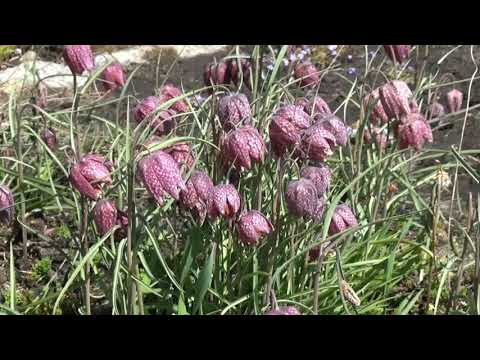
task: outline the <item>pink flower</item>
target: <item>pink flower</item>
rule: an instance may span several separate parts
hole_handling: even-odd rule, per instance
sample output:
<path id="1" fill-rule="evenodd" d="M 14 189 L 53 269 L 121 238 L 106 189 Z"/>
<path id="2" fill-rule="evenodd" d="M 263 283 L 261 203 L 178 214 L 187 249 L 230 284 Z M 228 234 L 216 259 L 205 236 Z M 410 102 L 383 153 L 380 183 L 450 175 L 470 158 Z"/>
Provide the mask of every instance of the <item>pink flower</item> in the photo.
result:
<path id="1" fill-rule="evenodd" d="M 159 89 L 160 94 L 159 99 L 159 103 L 161 104 L 168 101 L 183 95 L 181 91 L 176 87 L 172 84 L 166 84 Z M 188 104 L 182 99 L 177 101 L 172 105 L 168 108 L 173 110 L 177 113 L 183 113 L 188 112 Z"/>
<path id="2" fill-rule="evenodd" d="M 302 63 L 298 63 L 295 67 L 294 71 L 294 75 L 295 79 L 301 79 L 300 84 L 302 87 L 309 86 L 317 86 L 320 82 L 319 72 L 315 66 L 310 61 L 306 61 Z"/>
<path id="3" fill-rule="evenodd" d="M 181 190 L 186 190 L 185 183 L 181 177 L 178 165 L 172 157 L 164 151 L 158 150 L 140 160 L 138 164 L 139 177 L 150 195 L 154 198 L 159 205 L 163 204 L 164 196 L 167 193 L 178 201 Z"/>
<path id="4" fill-rule="evenodd" d="M 454 89 L 447 93 L 447 100 L 450 113 L 454 113 L 460 111 L 462 107 L 463 97 L 463 93 L 456 89 Z"/>
<path id="5" fill-rule="evenodd" d="M 104 70 L 102 74 L 103 85 L 106 91 L 113 91 L 119 88 L 124 86 L 125 80 L 123 68 L 121 64 L 117 63 L 113 63 Z"/>
<path id="6" fill-rule="evenodd" d="M 301 169 L 300 174 L 301 177 L 312 181 L 317 191 L 317 196 L 321 196 L 328 191 L 330 185 L 331 179 L 331 175 L 332 175 L 331 171 L 327 166 L 323 164 L 319 164 L 318 166 L 308 166 Z"/>
<path id="7" fill-rule="evenodd" d="M 334 134 L 322 126 L 323 125 L 318 123 L 305 130 L 303 133 L 300 146 L 298 150 L 299 155 L 304 158 L 308 158 L 314 160 L 325 161 L 326 158 L 333 154 L 333 150 L 337 144 L 336 139 Z"/>
<path id="8" fill-rule="evenodd" d="M 247 98 L 244 94 L 237 94 L 235 95 L 225 96 L 220 99 L 218 113 L 220 121 L 227 132 L 243 122 L 246 124 L 248 124 L 251 117 L 251 110 L 250 105 Z"/>
<path id="9" fill-rule="evenodd" d="M 117 229 L 115 233 L 115 239 L 119 240 L 127 236 L 128 218 L 127 214 L 125 212 L 118 210 L 115 204 L 112 200 L 103 199 L 97 202 L 93 210 L 93 214 L 94 220 L 98 233 L 102 236 L 106 234 L 116 225 L 121 225 L 120 229 Z"/>
<path id="10" fill-rule="evenodd" d="M 178 143 L 164 149 L 165 152 L 172 156 L 172 157 L 177 163 L 179 167 L 184 165 L 188 168 L 192 167 L 194 162 L 194 158 L 190 146 L 186 143 Z"/>
<path id="11" fill-rule="evenodd" d="M 410 104 L 410 98 L 412 97 L 412 93 L 405 82 L 397 80 L 393 80 L 383 86 L 379 88 L 380 100 L 384 110 L 387 115 L 390 119 L 393 118 L 400 119 L 404 115 L 411 113 Z"/>
<path id="12" fill-rule="evenodd" d="M 310 180 L 301 178 L 302 179 L 290 182 L 285 193 L 285 198 L 289 212 L 296 217 L 304 217 L 311 218 L 315 220 L 319 220 L 323 214 L 324 210 L 324 199 L 319 196 L 315 184 Z"/>
<path id="13" fill-rule="evenodd" d="M 195 171 L 187 182 L 186 185 L 186 189 L 180 192 L 180 200 L 183 205 L 190 210 L 194 210 L 199 218 L 202 224 L 206 216 L 210 197 L 212 196 L 214 188 L 211 178 L 203 171 Z"/>
<path id="14" fill-rule="evenodd" d="M 336 143 L 342 146 L 345 146 L 348 140 L 347 128 L 342 120 L 336 116 L 332 114 L 324 114 L 317 117 L 317 124 L 322 128 L 328 131 L 334 135 Z"/>
<path id="15" fill-rule="evenodd" d="M 240 59 L 230 59 L 227 63 L 228 67 L 228 71 L 229 77 L 231 82 L 238 86 L 240 82 L 241 77 L 240 68 L 243 75 L 243 81 L 247 88 L 251 89 L 250 75 L 251 71 L 251 67 L 252 65 L 249 59 L 242 58 Z"/>
<path id="16" fill-rule="evenodd" d="M 284 306 L 286 307 L 281 307 L 267 311 L 264 315 L 301 315 L 301 313 L 295 307 L 291 306 Z"/>
<path id="17" fill-rule="evenodd" d="M 389 58 L 393 61 L 394 61 L 400 64 L 404 62 L 408 57 L 410 53 L 410 45 L 383 45 L 386 53 Z"/>
<path id="18" fill-rule="evenodd" d="M 63 53 L 63 57 L 68 67 L 69 67 L 73 74 L 81 75 L 85 71 L 89 71 L 95 68 L 94 60 L 90 45 L 65 45 Z"/>
<path id="19" fill-rule="evenodd" d="M 239 210 L 241 201 L 238 193 L 234 186 L 230 184 L 222 184 L 214 187 L 213 191 L 209 200 L 208 207 L 208 213 L 211 218 L 215 218 L 221 215 L 222 216 L 227 219 L 233 218 Z"/>
<path id="20" fill-rule="evenodd" d="M 433 141 L 433 135 L 430 126 L 422 115 L 412 113 L 405 117 L 401 123 L 398 128 L 399 148 L 402 149 L 409 147 L 413 147 L 419 152 L 423 146 L 425 142 L 432 143 Z"/>
<path id="21" fill-rule="evenodd" d="M 226 159 L 228 163 L 232 164 L 238 169 L 242 167 L 248 170 L 252 167 L 252 162 L 262 162 L 266 150 L 264 141 L 257 129 L 249 125 L 242 127 L 229 133 L 223 138 L 221 145 L 222 156 Z"/>
<path id="22" fill-rule="evenodd" d="M 93 200 L 97 200 L 102 194 L 102 184 L 112 184 L 112 180 L 110 174 L 113 168 L 111 162 L 106 160 L 103 156 L 96 154 L 90 154 L 82 157 L 79 162 L 73 165 L 71 169 L 69 179 L 73 186 L 83 195 Z"/>
<path id="23" fill-rule="evenodd" d="M 15 212 L 13 195 L 10 189 L 5 185 L 0 185 L 0 223 L 7 225 L 12 221 Z"/>
<path id="24" fill-rule="evenodd" d="M 252 210 L 245 213 L 240 216 L 237 225 L 237 230 L 239 238 L 241 242 L 247 245 L 257 245 L 259 240 L 263 236 L 267 235 L 273 230 L 273 226 L 269 220 L 260 212 L 256 210 Z"/>
<path id="25" fill-rule="evenodd" d="M 330 223 L 329 230 L 329 235 L 333 235 L 341 232 L 345 230 L 349 227 L 355 226 L 358 224 L 355 216 L 352 211 L 348 206 L 344 204 L 339 204 L 336 208 Z"/>
<path id="26" fill-rule="evenodd" d="M 206 65 L 204 72 L 204 81 L 206 86 L 228 84 L 230 81 L 230 76 L 228 70 L 228 66 L 224 61 L 217 63 L 210 63 Z"/>
<path id="27" fill-rule="evenodd" d="M 50 128 L 45 128 L 41 134 L 42 139 L 51 151 L 55 151 L 57 146 L 57 140 L 55 132 Z"/>
<path id="28" fill-rule="evenodd" d="M 380 100 L 379 88 L 374 90 L 363 99 L 363 104 L 366 114 L 368 114 L 368 112 L 371 108 L 370 118 L 373 124 L 378 125 L 382 123 L 387 123 L 389 119 L 388 115 L 386 113 Z"/>

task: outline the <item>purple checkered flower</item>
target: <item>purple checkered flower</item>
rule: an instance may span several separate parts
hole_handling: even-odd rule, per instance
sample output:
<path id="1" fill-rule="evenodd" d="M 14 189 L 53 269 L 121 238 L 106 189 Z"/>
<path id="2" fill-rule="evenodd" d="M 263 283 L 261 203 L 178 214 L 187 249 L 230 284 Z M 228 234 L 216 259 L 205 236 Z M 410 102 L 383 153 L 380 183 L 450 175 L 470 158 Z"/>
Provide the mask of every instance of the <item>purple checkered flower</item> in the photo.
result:
<path id="1" fill-rule="evenodd" d="M 0 185 L 0 223 L 7 225 L 12 221 L 15 212 L 13 195 L 10 189 L 5 185 Z"/>
<path id="2" fill-rule="evenodd" d="M 63 57 L 65 62 L 70 69 L 73 74 L 82 75 L 86 71 L 92 71 L 95 67 L 94 59 L 90 45 L 65 45 L 63 53 Z"/>
<path id="3" fill-rule="evenodd" d="M 341 232 L 345 230 L 350 227 L 355 226 L 358 224 L 355 216 L 352 211 L 348 206 L 344 204 L 339 204 L 335 209 L 329 228 L 329 235 L 333 235 Z"/>
<path id="4" fill-rule="evenodd" d="M 73 165 L 70 172 L 69 179 L 72 185 L 83 195 L 93 200 L 97 200 L 102 194 L 102 184 L 112 184 L 112 181 L 110 173 L 113 169 L 112 163 L 106 160 L 102 155 L 94 154 L 90 154 L 82 157 L 79 162 Z"/>
<path id="5" fill-rule="evenodd" d="M 258 244 L 260 238 L 264 236 L 269 234 L 273 230 L 273 226 L 269 220 L 260 212 L 256 210 L 251 210 L 241 215 L 238 220 L 237 227 L 237 231 L 239 239 L 243 244 L 253 246 Z"/>

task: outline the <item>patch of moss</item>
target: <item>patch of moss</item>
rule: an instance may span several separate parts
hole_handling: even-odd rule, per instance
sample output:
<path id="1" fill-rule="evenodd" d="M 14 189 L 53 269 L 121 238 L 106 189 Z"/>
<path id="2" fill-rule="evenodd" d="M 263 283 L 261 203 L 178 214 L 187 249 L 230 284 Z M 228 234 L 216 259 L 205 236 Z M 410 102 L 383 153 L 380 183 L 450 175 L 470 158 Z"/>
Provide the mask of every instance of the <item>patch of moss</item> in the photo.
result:
<path id="1" fill-rule="evenodd" d="M 8 59 L 14 52 L 16 48 L 16 45 L 0 45 L 0 62 L 2 62 Z"/>
<path id="2" fill-rule="evenodd" d="M 32 279 L 36 280 L 37 281 L 43 278 L 47 277 L 52 267 L 52 261 L 50 257 L 44 257 L 36 262 L 33 266 L 32 269 Z"/>

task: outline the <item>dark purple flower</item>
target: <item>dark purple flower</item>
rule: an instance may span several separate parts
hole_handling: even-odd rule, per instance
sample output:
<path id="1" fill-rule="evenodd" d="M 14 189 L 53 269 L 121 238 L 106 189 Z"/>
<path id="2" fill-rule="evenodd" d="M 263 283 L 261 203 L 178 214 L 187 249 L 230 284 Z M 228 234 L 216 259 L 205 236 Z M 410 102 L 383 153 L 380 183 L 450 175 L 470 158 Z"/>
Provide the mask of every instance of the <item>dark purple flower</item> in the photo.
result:
<path id="1" fill-rule="evenodd" d="M 323 161 L 332 154 L 335 147 L 337 145 L 335 135 L 320 124 L 318 122 L 303 132 L 301 143 L 298 151 L 301 157 L 316 160 Z"/>
<path id="2" fill-rule="evenodd" d="M 287 105 L 288 106 L 281 107 L 274 115 L 271 122 L 269 132 L 273 150 L 278 157 L 282 157 L 287 148 L 297 145 L 300 141 L 301 137 L 301 130 L 307 129 L 311 124 L 311 117 L 305 112 L 301 106 Z"/>
<path id="3" fill-rule="evenodd" d="M 220 148 L 221 147 L 222 156 L 224 157 L 228 164 L 233 164 L 237 169 L 244 168 L 248 170 L 252 167 L 252 162 L 262 162 L 266 150 L 264 141 L 257 129 L 249 125 L 248 125 L 228 133 L 222 140 Z"/>
<path id="4" fill-rule="evenodd" d="M 332 172 L 329 167 L 323 164 L 319 164 L 318 166 L 308 166 L 301 169 L 300 174 L 301 177 L 312 181 L 316 188 L 317 192 L 317 196 L 321 196 L 328 191 L 330 185 Z"/>
<path id="5" fill-rule="evenodd" d="M 94 154 L 90 154 L 82 157 L 79 162 L 73 165 L 71 169 L 69 179 L 73 186 L 83 195 L 93 200 L 97 200 L 102 194 L 102 184 L 112 184 L 112 180 L 110 174 L 113 168 L 111 162 L 106 160 L 102 155 Z"/>
<path id="6" fill-rule="evenodd" d="M 41 134 L 42 139 L 51 151 L 55 151 L 57 146 L 57 138 L 55 132 L 50 128 L 45 128 Z"/>
<path id="7" fill-rule="evenodd" d="M 89 45 L 65 45 L 63 53 L 63 57 L 67 65 L 74 74 L 81 75 L 84 71 L 88 71 L 93 70 L 95 66 L 92 51 Z"/>
<path id="8" fill-rule="evenodd" d="M 363 101 L 364 108 L 366 113 L 371 107 L 370 119 L 374 125 L 379 125 L 382 123 L 387 123 L 389 119 L 388 115 L 386 113 L 380 100 L 379 87 L 370 93 L 366 95 Z"/>
<path id="9" fill-rule="evenodd" d="M 311 115 L 314 120 L 316 120 L 320 117 L 326 114 L 330 114 L 332 113 L 327 103 L 319 96 L 315 96 L 309 103 L 305 109 L 306 112 Z"/>
<path id="10" fill-rule="evenodd" d="M 324 201 L 323 197 L 319 197 L 315 184 L 310 180 L 301 178 L 302 179 L 290 182 L 285 193 L 285 198 L 289 212 L 294 216 L 299 217 L 307 217 L 315 220 L 319 220 L 323 214 L 324 210 Z"/>
<path id="11" fill-rule="evenodd" d="M 158 150 L 140 160 L 138 164 L 139 177 L 150 195 L 154 198 L 159 205 L 163 205 L 163 199 L 166 193 L 167 193 L 178 201 L 180 190 L 186 190 L 185 184 L 181 176 L 178 165 L 171 155 L 161 150 Z"/>
<path id="12" fill-rule="evenodd" d="M 275 309 L 272 309 L 266 312 L 264 315 L 301 315 L 301 313 L 295 307 L 291 306 L 287 306 L 283 307 L 279 307 Z"/>
<path id="13" fill-rule="evenodd" d="M 409 147 L 413 147 L 419 152 L 423 146 L 425 142 L 432 143 L 433 141 L 433 135 L 430 126 L 422 115 L 417 113 L 414 113 L 407 115 L 399 125 L 398 128 L 399 148 L 402 149 Z"/>
<path id="14" fill-rule="evenodd" d="M 160 102 L 158 98 L 153 96 L 149 96 L 143 100 L 135 107 L 134 112 L 134 117 L 136 122 L 139 123 L 142 121 L 151 113 L 158 107 L 160 106 Z"/>
<path id="15" fill-rule="evenodd" d="M 322 128 L 328 131 L 334 135 L 336 143 L 342 146 L 345 146 L 348 140 L 347 128 L 342 120 L 336 116 L 332 114 L 325 114 L 316 118 L 319 119 L 316 124 Z"/>
<path id="16" fill-rule="evenodd" d="M 319 72 L 315 66 L 315 65 L 308 61 L 296 64 L 294 71 L 294 75 L 295 79 L 301 79 L 300 84 L 302 87 L 307 86 L 317 86 L 320 82 Z"/>
<path id="17" fill-rule="evenodd" d="M 119 240 L 126 237 L 127 233 L 128 217 L 125 212 L 118 210 L 116 206 L 114 201 L 105 199 L 103 199 L 97 202 L 93 210 L 93 214 L 94 220 L 98 233 L 102 236 L 106 234 L 116 225 L 120 225 L 122 228 L 115 230 L 115 238 Z"/>
<path id="18" fill-rule="evenodd" d="M 159 89 L 160 96 L 159 97 L 159 103 L 161 104 L 168 101 L 183 95 L 181 91 L 176 87 L 172 84 L 166 84 Z M 182 99 L 177 101 L 172 105 L 168 108 L 171 109 L 180 114 L 188 111 L 188 104 Z"/>
<path id="19" fill-rule="evenodd" d="M 227 61 L 228 69 L 228 74 L 231 82 L 238 86 L 240 82 L 241 78 L 241 72 L 243 75 L 243 81 L 247 88 L 251 89 L 250 75 L 251 71 L 251 67 L 252 65 L 249 59 L 242 58 L 240 59 L 231 59 Z"/>
<path id="20" fill-rule="evenodd" d="M 269 220 L 260 212 L 256 210 L 251 210 L 241 215 L 238 220 L 237 226 L 238 236 L 241 242 L 247 245 L 256 245 L 261 237 L 269 234 L 273 230 L 273 226 Z"/>
<path id="21" fill-rule="evenodd" d="M 7 225 L 12 221 L 15 212 L 13 195 L 10 189 L 5 185 L 0 185 L 0 223 Z"/>
<path id="22" fill-rule="evenodd" d="M 393 80 L 379 88 L 380 101 L 381 101 L 384 110 L 387 115 L 390 119 L 393 118 L 400 119 L 404 115 L 409 114 L 411 111 L 410 105 L 412 93 L 408 86 L 405 82 L 398 80 Z"/>
<path id="23" fill-rule="evenodd" d="M 101 77 L 103 81 L 103 85 L 106 91 L 113 91 L 124 86 L 125 82 L 125 78 L 123 68 L 120 63 L 113 63 L 107 67 L 103 72 Z"/>
<path id="24" fill-rule="evenodd" d="M 186 189 L 180 192 L 180 200 L 183 206 L 196 212 L 196 214 L 199 218 L 202 224 L 207 214 L 209 200 L 213 193 L 214 187 L 213 181 L 211 179 L 204 171 L 195 171 L 187 182 L 186 185 Z"/>
<path id="25" fill-rule="evenodd" d="M 214 188 L 208 203 L 208 213 L 211 218 L 215 218 L 221 215 L 227 219 L 233 218 L 239 210 L 241 201 L 238 193 L 236 189 L 233 185 L 229 184 L 222 184 L 214 187 Z"/>
<path id="26" fill-rule="evenodd" d="M 333 235 L 339 233 L 343 231 L 349 227 L 355 226 L 358 224 L 355 216 L 352 211 L 348 206 L 344 204 L 339 204 L 335 209 L 329 228 L 329 235 Z"/>
<path id="27" fill-rule="evenodd" d="M 226 62 L 223 61 L 218 63 L 210 63 L 206 65 L 204 72 L 204 81 L 206 86 L 217 85 L 222 85 L 230 83 L 230 77 L 228 69 L 228 66 Z"/>
<path id="28" fill-rule="evenodd" d="M 450 113 L 454 113 L 460 111 L 462 107 L 463 97 L 463 93 L 456 89 L 454 89 L 447 93 L 447 101 Z"/>
<path id="29" fill-rule="evenodd" d="M 220 99 L 219 104 L 218 113 L 220 121 L 225 130 L 228 131 L 234 128 L 241 123 L 248 124 L 251 117 L 251 110 L 249 102 L 247 98 L 244 94 L 237 94 L 235 95 L 225 96 Z"/>
<path id="30" fill-rule="evenodd" d="M 396 62 L 400 64 L 404 62 L 408 57 L 410 53 L 410 45 L 383 45 L 386 53 L 391 60 Z"/>

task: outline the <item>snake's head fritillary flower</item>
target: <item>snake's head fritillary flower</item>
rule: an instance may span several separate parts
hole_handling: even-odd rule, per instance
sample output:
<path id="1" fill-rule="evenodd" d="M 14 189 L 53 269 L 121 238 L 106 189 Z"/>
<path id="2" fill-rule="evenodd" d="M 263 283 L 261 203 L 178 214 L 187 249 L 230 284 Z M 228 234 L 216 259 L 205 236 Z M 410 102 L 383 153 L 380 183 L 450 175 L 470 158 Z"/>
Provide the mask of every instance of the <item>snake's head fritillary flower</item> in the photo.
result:
<path id="1" fill-rule="evenodd" d="M 329 228 L 329 235 L 333 235 L 341 232 L 345 230 L 350 227 L 356 226 L 358 223 L 356 218 L 351 209 L 345 204 L 339 204 L 335 209 Z"/>
<path id="2" fill-rule="evenodd" d="M 315 86 L 320 83 L 320 79 L 319 72 L 315 65 L 309 61 L 304 61 L 306 62 L 299 63 L 295 66 L 294 71 L 294 76 L 296 80 L 301 79 L 300 84 L 302 87 L 311 86 Z"/>
<path id="3" fill-rule="evenodd" d="M 375 136 L 375 141 L 377 145 L 378 146 L 379 146 L 381 150 L 385 150 L 385 149 L 387 145 L 387 136 L 381 128 L 376 127 L 372 127 L 373 132 Z M 372 143 L 373 140 L 371 132 L 367 127 L 364 131 L 364 141 L 367 143 Z"/>
<path id="4" fill-rule="evenodd" d="M 316 166 L 308 166 L 301 169 L 300 174 L 301 177 L 312 181 L 316 188 L 317 192 L 317 196 L 321 196 L 327 192 L 330 186 L 331 179 L 332 173 L 329 167 L 323 164 L 320 164 Z"/>
<path id="5" fill-rule="evenodd" d="M 454 113 L 460 111 L 462 107 L 463 97 L 463 93 L 457 89 L 454 89 L 447 93 L 447 100 L 449 111 L 450 113 Z"/>
<path id="6" fill-rule="evenodd" d="M 186 185 L 186 189 L 180 192 L 180 200 L 183 206 L 194 211 L 196 216 L 198 216 L 200 223 L 204 222 L 207 213 L 209 202 L 213 192 L 214 186 L 213 182 L 209 176 L 203 171 L 195 171 L 187 182 Z"/>
<path id="7" fill-rule="evenodd" d="M 383 45 L 386 53 L 389 58 L 393 61 L 400 64 L 404 62 L 409 56 L 411 50 L 410 45 Z"/>
<path id="8" fill-rule="evenodd" d="M 236 127 L 241 123 L 248 124 L 251 117 L 251 110 L 249 102 L 247 98 L 244 94 L 236 94 L 222 97 L 219 102 L 218 114 L 221 123 L 225 130 L 228 131 Z"/>
<path id="9" fill-rule="evenodd" d="M 51 151 L 55 151 L 57 146 L 57 138 L 55 132 L 50 128 L 45 128 L 41 134 L 42 139 Z"/>
<path id="10" fill-rule="evenodd" d="M 221 184 L 214 187 L 213 191 L 209 200 L 208 207 L 208 213 L 211 218 L 215 218 L 219 216 L 222 216 L 227 219 L 232 219 L 236 215 L 240 208 L 241 203 L 240 196 L 234 186 L 230 184 Z"/>
<path id="11" fill-rule="evenodd" d="M 102 184 L 112 184 L 112 180 L 110 174 L 113 168 L 111 162 L 106 160 L 102 155 L 94 154 L 89 154 L 82 157 L 79 162 L 73 165 L 70 172 L 69 179 L 72 185 L 83 195 L 93 200 L 97 200 L 102 194 Z"/>
<path id="12" fill-rule="evenodd" d="M 210 63 L 205 66 L 204 73 L 204 82 L 206 86 L 218 85 L 222 85 L 230 83 L 230 77 L 227 62 L 222 61 L 218 63 Z"/>
<path id="13" fill-rule="evenodd" d="M 250 59 L 242 58 L 240 59 L 230 59 L 227 63 L 228 67 L 228 71 L 229 77 L 231 82 L 238 86 L 240 84 L 240 80 L 243 79 L 243 83 L 247 86 L 248 89 L 251 89 L 251 84 L 250 77 L 252 64 Z"/>
<path id="14" fill-rule="evenodd" d="M 221 143 L 222 156 L 224 157 L 229 164 L 233 164 L 237 169 L 244 168 L 247 170 L 251 168 L 253 162 L 257 162 L 262 163 L 266 149 L 264 141 L 257 129 L 249 125 L 243 127 L 230 132 L 223 139 Z"/>
<path id="15" fill-rule="evenodd" d="M 167 153 L 172 156 L 172 158 L 176 161 L 180 168 L 185 165 L 188 170 L 193 166 L 194 162 L 194 158 L 190 146 L 186 143 L 178 143 L 164 149 L 163 150 Z"/>
<path id="16" fill-rule="evenodd" d="M 299 311 L 299 310 L 292 306 L 285 306 L 283 307 L 279 307 L 268 311 L 263 315 L 301 315 L 301 313 Z"/>
<path id="17" fill-rule="evenodd" d="M 433 135 L 430 126 L 426 121 L 424 117 L 420 114 L 415 113 L 415 114 L 412 113 L 405 117 L 403 121 L 399 124 L 398 128 L 399 148 L 402 149 L 409 147 L 413 147 L 419 152 L 425 143 L 433 143 Z"/>
<path id="18" fill-rule="evenodd" d="M 134 117 L 136 122 L 139 123 L 141 122 L 160 105 L 160 102 L 158 98 L 153 96 L 149 96 L 143 100 L 135 107 L 134 112 Z"/>
<path id="19" fill-rule="evenodd" d="M 90 45 L 65 45 L 63 52 L 63 57 L 65 62 L 70 69 L 73 74 L 81 75 L 86 71 L 92 71 L 95 67 L 94 60 L 92 52 Z"/>
<path id="20" fill-rule="evenodd" d="M 320 117 L 326 114 L 330 114 L 332 113 L 327 103 L 319 96 L 315 96 L 309 103 L 307 109 L 306 107 L 305 111 L 312 116 L 314 120 L 316 120 Z"/>
<path id="21" fill-rule="evenodd" d="M 342 146 L 345 146 L 348 140 L 348 135 L 347 128 L 342 120 L 336 116 L 332 114 L 325 114 L 316 117 L 318 120 L 316 124 L 320 127 L 328 131 L 334 135 L 336 143 Z"/>
<path id="22" fill-rule="evenodd" d="M 405 82 L 398 80 L 393 80 L 379 88 L 380 101 L 381 101 L 384 110 L 387 115 L 390 119 L 394 118 L 399 119 L 404 115 L 409 114 L 411 111 L 410 103 L 411 104 L 412 93 L 408 86 Z"/>
<path id="23" fill-rule="evenodd" d="M 290 214 L 296 217 L 303 217 L 310 218 L 314 220 L 319 220 L 323 214 L 324 210 L 324 201 L 323 197 L 319 197 L 315 184 L 311 180 L 302 178 L 300 179 L 289 183 L 285 195 L 286 204 Z"/>
<path id="24" fill-rule="evenodd" d="M 0 185 L 0 223 L 7 225 L 11 222 L 14 216 L 15 209 L 14 208 L 14 200 L 13 195 L 10 189 L 5 185 Z"/>
<path id="25" fill-rule="evenodd" d="M 256 210 L 251 210 L 241 215 L 238 220 L 237 226 L 237 230 L 239 238 L 241 242 L 247 245 L 257 245 L 261 237 L 269 234 L 273 230 L 273 226 L 269 220 L 260 212 Z"/>
<path id="26" fill-rule="evenodd" d="M 434 119 L 442 116 L 445 114 L 445 110 L 443 105 L 436 101 L 429 106 L 429 117 L 430 119 Z"/>
<path id="27" fill-rule="evenodd" d="M 120 63 L 113 63 L 107 67 L 102 73 L 101 77 L 103 81 L 103 85 L 106 91 L 113 91 L 124 86 L 125 84 L 125 77 L 123 68 Z"/>
<path id="28" fill-rule="evenodd" d="M 127 214 L 125 212 L 118 210 L 113 200 L 103 199 L 97 202 L 93 210 L 93 215 L 95 224 L 99 234 L 103 236 L 109 232 L 115 225 L 119 225 L 121 227 L 115 231 L 115 239 L 120 240 L 127 236 L 128 218 Z"/>
<path id="29" fill-rule="evenodd" d="M 166 192 L 176 200 L 179 199 L 180 190 L 186 190 L 185 184 L 181 176 L 178 164 L 173 158 L 173 157 L 164 151 L 158 150 L 146 156 L 138 162 L 139 177 L 150 195 L 154 198 L 159 205 L 163 204 L 164 197 Z"/>
<path id="30" fill-rule="evenodd" d="M 166 102 L 175 98 L 180 97 L 183 95 L 180 89 L 179 89 L 172 84 L 168 83 L 163 86 L 159 89 L 159 102 L 162 103 Z M 188 111 L 188 106 L 185 100 L 181 99 L 176 101 L 173 105 L 170 106 L 170 109 L 174 110 L 178 114 L 184 113 Z"/>
<path id="31" fill-rule="evenodd" d="M 335 135 L 324 127 L 319 122 L 304 131 L 302 135 L 300 147 L 297 149 L 301 157 L 324 162 L 326 158 L 333 154 L 334 149 L 337 144 Z"/>
<path id="32" fill-rule="evenodd" d="M 309 115 L 305 112 L 301 106 L 287 105 L 288 106 L 281 107 L 274 115 L 271 122 L 269 130 L 270 139 L 271 141 L 273 150 L 278 157 L 283 156 L 286 150 L 290 147 L 295 146 L 300 142 L 301 136 L 301 131 L 310 127 L 312 121 Z"/>

